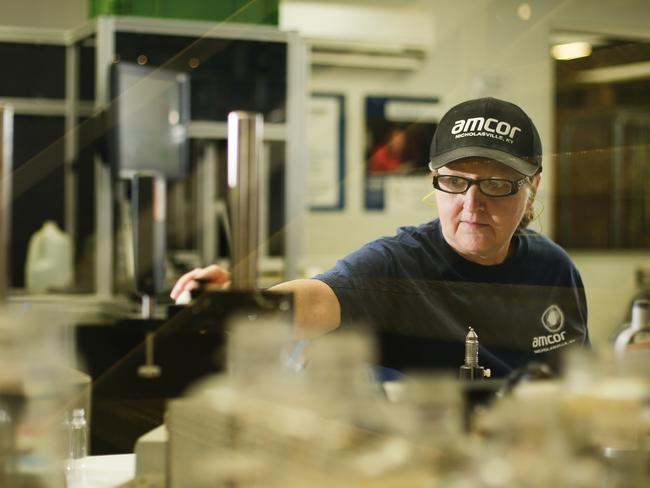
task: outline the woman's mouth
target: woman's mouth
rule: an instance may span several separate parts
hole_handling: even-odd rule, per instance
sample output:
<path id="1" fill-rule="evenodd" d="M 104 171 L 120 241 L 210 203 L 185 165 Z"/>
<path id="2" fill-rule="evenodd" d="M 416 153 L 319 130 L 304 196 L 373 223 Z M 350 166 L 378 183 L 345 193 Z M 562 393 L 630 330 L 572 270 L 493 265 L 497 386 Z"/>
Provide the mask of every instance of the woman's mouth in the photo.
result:
<path id="1" fill-rule="evenodd" d="M 481 222 L 463 220 L 462 219 L 461 223 L 473 228 L 478 228 L 485 227 L 489 224 L 479 223 Z"/>

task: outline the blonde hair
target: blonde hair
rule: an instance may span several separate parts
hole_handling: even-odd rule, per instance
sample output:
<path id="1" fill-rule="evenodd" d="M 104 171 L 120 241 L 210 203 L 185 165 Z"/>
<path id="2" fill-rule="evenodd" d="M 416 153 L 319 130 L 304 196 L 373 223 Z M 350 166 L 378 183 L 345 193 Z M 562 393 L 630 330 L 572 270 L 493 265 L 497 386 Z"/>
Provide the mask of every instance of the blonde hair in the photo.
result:
<path id="1" fill-rule="evenodd" d="M 530 223 L 535 219 L 535 215 L 534 211 L 533 206 L 535 200 L 536 192 L 530 188 L 527 190 L 529 191 L 524 214 L 521 219 L 518 225 L 518 229 L 523 229 L 527 228 Z M 532 181 L 529 179 L 528 184 Z"/>

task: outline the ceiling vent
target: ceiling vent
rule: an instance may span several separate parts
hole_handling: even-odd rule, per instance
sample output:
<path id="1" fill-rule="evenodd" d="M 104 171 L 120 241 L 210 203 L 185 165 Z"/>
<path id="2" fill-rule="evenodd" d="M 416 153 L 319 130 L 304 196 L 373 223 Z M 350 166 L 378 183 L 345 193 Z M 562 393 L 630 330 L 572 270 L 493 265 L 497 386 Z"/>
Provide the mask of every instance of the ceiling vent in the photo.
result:
<path id="1" fill-rule="evenodd" d="M 433 13 L 423 6 L 427 2 L 389 2 L 377 5 L 329 2 L 285 1 L 281 3 L 280 22 L 281 27 L 286 30 L 296 30 L 304 37 L 311 48 L 311 65 L 316 66 L 332 66 L 349 68 L 392 70 L 411 70 L 419 68 L 433 46 Z"/>
<path id="2" fill-rule="evenodd" d="M 383 43 L 364 41 L 350 41 L 326 39 L 306 38 L 311 50 L 311 65 L 316 66 L 332 66 L 350 68 L 391 70 L 413 70 L 419 68 L 428 53 L 423 46 L 393 43 Z"/>

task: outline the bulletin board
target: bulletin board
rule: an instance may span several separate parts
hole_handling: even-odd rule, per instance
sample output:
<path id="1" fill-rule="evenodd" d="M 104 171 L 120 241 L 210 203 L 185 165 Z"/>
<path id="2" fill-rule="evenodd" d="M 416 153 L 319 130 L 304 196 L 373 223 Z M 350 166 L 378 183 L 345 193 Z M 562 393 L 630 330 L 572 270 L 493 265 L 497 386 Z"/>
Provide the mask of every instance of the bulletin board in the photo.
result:
<path id="1" fill-rule="evenodd" d="M 313 93 L 309 101 L 307 123 L 307 143 L 309 154 L 309 168 L 307 180 L 307 201 L 311 211 L 324 211 L 339 210 L 344 208 L 345 141 L 345 125 L 344 98 L 341 94 L 319 93 Z"/>
<path id="2" fill-rule="evenodd" d="M 381 210 L 385 209 L 385 188 L 387 180 L 397 175 L 404 176 L 421 176 L 427 172 L 430 143 L 440 117 L 439 99 L 435 97 L 425 98 L 421 97 L 385 96 L 368 96 L 365 101 L 365 128 L 366 138 L 364 150 L 365 172 L 364 184 L 365 204 L 366 209 Z"/>

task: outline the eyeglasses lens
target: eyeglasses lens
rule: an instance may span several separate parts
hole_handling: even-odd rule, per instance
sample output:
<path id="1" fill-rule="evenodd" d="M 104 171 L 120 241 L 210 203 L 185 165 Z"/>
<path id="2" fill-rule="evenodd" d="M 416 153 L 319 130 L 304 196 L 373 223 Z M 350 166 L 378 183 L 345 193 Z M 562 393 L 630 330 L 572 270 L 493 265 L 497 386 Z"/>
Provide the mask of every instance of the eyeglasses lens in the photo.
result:
<path id="1" fill-rule="evenodd" d="M 447 175 L 440 175 L 435 178 L 434 185 L 438 189 L 448 193 L 458 194 L 466 192 L 472 184 L 478 184 L 481 192 L 486 195 L 491 196 L 506 196 L 512 194 L 515 186 L 513 182 L 503 179 L 498 179 L 470 180 L 462 177 Z"/>

